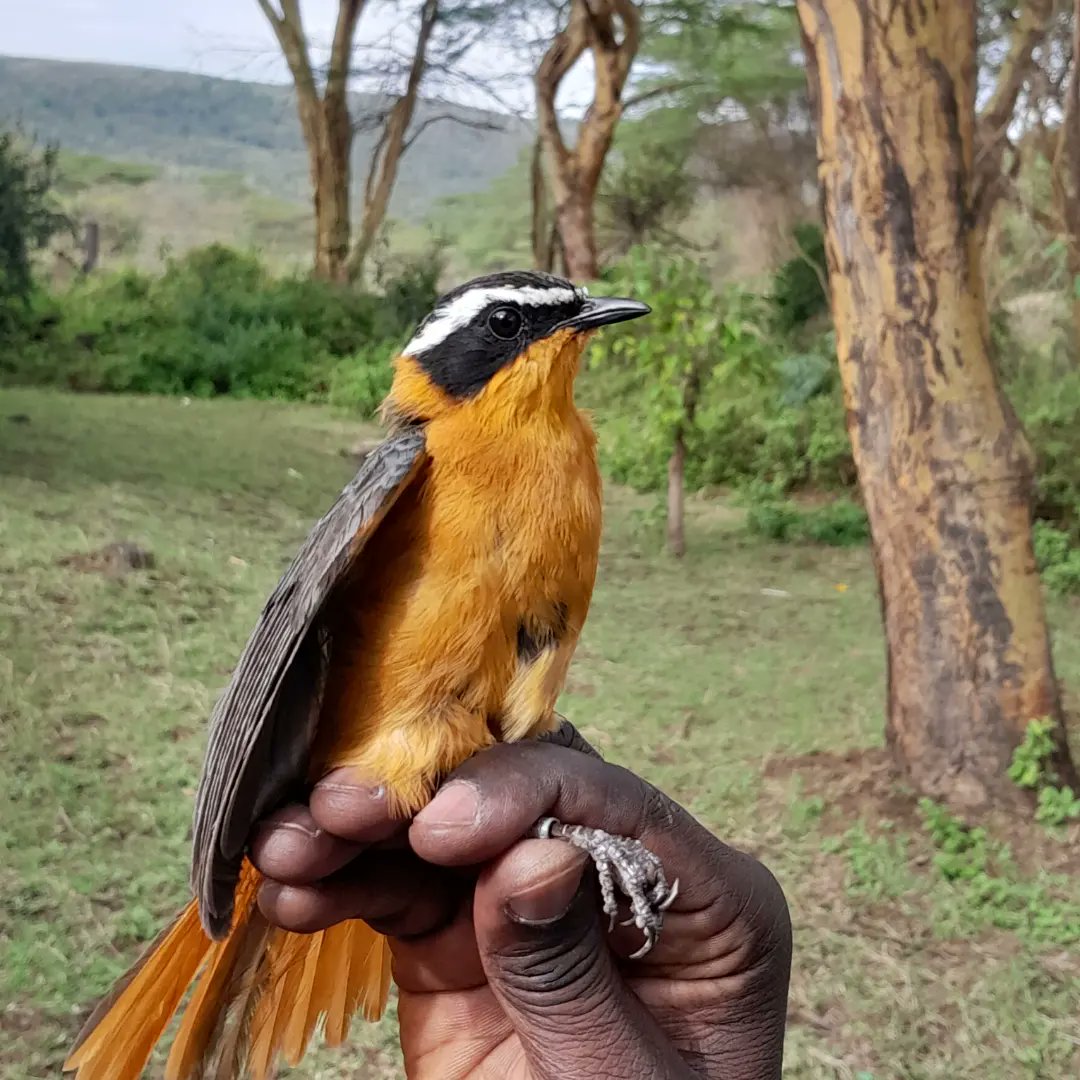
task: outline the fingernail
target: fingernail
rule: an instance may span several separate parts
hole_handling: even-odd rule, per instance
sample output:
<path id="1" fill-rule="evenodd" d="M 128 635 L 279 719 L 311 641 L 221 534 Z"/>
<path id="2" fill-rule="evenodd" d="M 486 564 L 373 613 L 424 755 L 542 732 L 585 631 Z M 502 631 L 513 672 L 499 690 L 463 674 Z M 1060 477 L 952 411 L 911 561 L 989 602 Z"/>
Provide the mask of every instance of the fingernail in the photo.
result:
<path id="1" fill-rule="evenodd" d="M 476 822 L 479 809 L 479 796 L 477 790 L 466 781 L 455 781 L 440 790 L 432 801 L 417 816 L 417 821 L 428 827 L 450 827 L 457 828 L 469 826 Z"/>
<path id="2" fill-rule="evenodd" d="M 310 839 L 316 839 L 324 833 L 313 820 L 306 821 L 294 819 L 288 820 L 275 820 L 272 815 L 256 825 L 255 836 L 261 840 L 268 839 L 272 834 L 290 832 L 299 834 Z"/>
<path id="3" fill-rule="evenodd" d="M 314 785 L 317 791 L 343 794 L 354 798 L 358 795 L 363 795 L 374 801 L 386 799 L 386 787 L 381 784 L 373 784 L 365 780 L 362 775 L 356 774 L 354 779 L 350 774 L 350 770 L 342 768 L 332 773 L 327 778 Z"/>
<path id="4" fill-rule="evenodd" d="M 506 902 L 507 913 L 512 920 L 528 925 L 540 925 L 554 922 L 566 915 L 580 889 L 584 870 L 589 861 L 588 857 L 581 852 L 574 861 L 555 873 L 531 884 L 508 898 Z"/>

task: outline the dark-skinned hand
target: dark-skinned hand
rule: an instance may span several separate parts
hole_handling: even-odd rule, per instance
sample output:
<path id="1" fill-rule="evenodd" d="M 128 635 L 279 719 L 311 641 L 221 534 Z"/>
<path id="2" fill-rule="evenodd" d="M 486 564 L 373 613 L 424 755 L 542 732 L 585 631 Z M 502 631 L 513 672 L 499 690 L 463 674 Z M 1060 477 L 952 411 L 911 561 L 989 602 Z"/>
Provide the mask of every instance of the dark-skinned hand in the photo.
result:
<path id="1" fill-rule="evenodd" d="M 429 805 L 409 822 L 391 818 L 382 789 L 365 785 L 347 769 L 332 773 L 313 789 L 309 806 L 291 805 L 267 818 L 256 834 L 250 857 L 267 879 L 258 898 L 263 914 L 282 928 L 308 933 L 356 916 L 390 937 L 399 1001 L 400 1036 L 408 1076 L 425 1080 L 654 1080 L 661 1078 L 769 1080 L 780 1076 L 791 946 L 790 922 L 784 896 L 772 875 L 756 860 L 719 842 L 681 807 L 627 770 L 602 762 L 568 724 L 549 741 L 497 746 L 478 754 L 449 777 Z M 563 841 L 522 839 L 538 819 L 546 815 L 639 839 L 662 860 L 668 880 L 681 884 L 655 949 L 638 962 L 627 959 L 642 943 L 633 926 L 608 933 L 588 858 Z"/>

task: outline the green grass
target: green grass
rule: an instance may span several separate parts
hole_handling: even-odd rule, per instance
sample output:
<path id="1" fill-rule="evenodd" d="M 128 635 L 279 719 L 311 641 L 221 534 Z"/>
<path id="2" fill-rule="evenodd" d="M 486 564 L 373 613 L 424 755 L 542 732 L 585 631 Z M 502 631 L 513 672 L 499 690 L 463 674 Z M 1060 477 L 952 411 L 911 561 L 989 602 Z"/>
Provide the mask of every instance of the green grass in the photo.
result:
<path id="1" fill-rule="evenodd" d="M 678 565 L 661 554 L 653 503 L 622 490 L 610 491 L 599 588 L 562 707 L 608 757 L 631 765 L 685 803 L 722 836 L 758 854 L 776 871 L 789 895 L 797 930 L 787 1073 L 798 1078 L 997 1080 L 1074 1075 L 1080 1070 L 1080 960 L 1074 935 L 1079 881 L 1068 872 L 1073 833 L 1015 832 L 994 840 L 983 883 L 945 877 L 937 857 L 954 835 L 946 822 L 928 830 L 912 801 L 887 778 L 880 750 L 884 662 L 873 578 L 867 551 L 772 545 L 747 535 L 740 513 L 721 503 L 691 501 L 688 559 Z M 262 600 L 309 524 L 353 468 L 343 452 L 368 430 L 324 409 L 273 404 L 106 398 L 5 390 L 0 401 L 0 1004 L 0 1078 L 52 1077 L 80 1017 L 185 895 L 190 801 L 203 746 L 205 718 Z M 318 1054 L 295 1077 L 398 1076 L 391 1023 L 376 1030 L 356 1026 L 356 1048 L 347 1055 Z M 136 541 L 155 555 L 156 567 L 116 579 L 59 562 L 119 539 Z M 1080 683 L 1080 607 L 1060 601 L 1052 607 L 1059 673 L 1069 686 Z"/>

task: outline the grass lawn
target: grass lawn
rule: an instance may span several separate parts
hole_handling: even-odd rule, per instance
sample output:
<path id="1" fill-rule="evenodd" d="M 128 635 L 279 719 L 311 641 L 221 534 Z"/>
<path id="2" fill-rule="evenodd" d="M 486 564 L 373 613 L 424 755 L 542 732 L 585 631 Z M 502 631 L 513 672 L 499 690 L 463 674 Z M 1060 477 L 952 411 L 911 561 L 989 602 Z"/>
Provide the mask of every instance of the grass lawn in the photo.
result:
<path id="1" fill-rule="evenodd" d="M 944 820 L 928 831 L 912 799 L 890 781 L 880 748 L 884 665 L 874 585 L 867 551 L 772 546 L 746 535 L 737 512 L 720 503 L 692 502 L 685 562 L 662 556 L 652 500 L 611 490 L 599 587 L 562 707 L 608 757 L 632 766 L 682 801 L 723 837 L 760 855 L 776 872 L 790 897 L 797 933 L 787 1074 L 799 1078 L 988 1080 L 1080 1076 L 1080 828 L 1064 837 L 1015 827 L 975 838 Z M 0 390 L 0 1078 L 53 1078 L 80 1017 L 186 895 L 189 817 L 208 713 L 262 601 L 314 517 L 326 506 L 354 466 L 345 452 L 365 431 L 325 409 L 269 404 L 91 397 Z M 348 1055 L 319 1053 L 290 1077 L 398 1077 L 393 1028 L 357 1026 Z M 1080 687 L 1080 606 L 1054 605 L 1058 671 L 1068 687 Z M 80 558 L 115 540 L 131 540 L 153 552 L 155 566 L 115 577 Z"/>

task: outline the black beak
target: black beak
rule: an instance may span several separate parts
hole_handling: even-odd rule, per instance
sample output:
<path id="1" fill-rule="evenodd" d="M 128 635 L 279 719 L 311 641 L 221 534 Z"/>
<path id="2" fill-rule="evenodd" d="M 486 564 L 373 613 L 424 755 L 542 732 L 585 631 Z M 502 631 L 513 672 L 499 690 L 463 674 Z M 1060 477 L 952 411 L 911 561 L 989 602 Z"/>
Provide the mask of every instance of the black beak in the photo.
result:
<path id="1" fill-rule="evenodd" d="M 592 330 L 599 327 L 641 317 L 650 313 L 651 309 L 648 305 L 628 298 L 608 297 L 588 298 L 578 314 L 562 323 L 557 329 L 570 328 L 582 331 Z"/>

